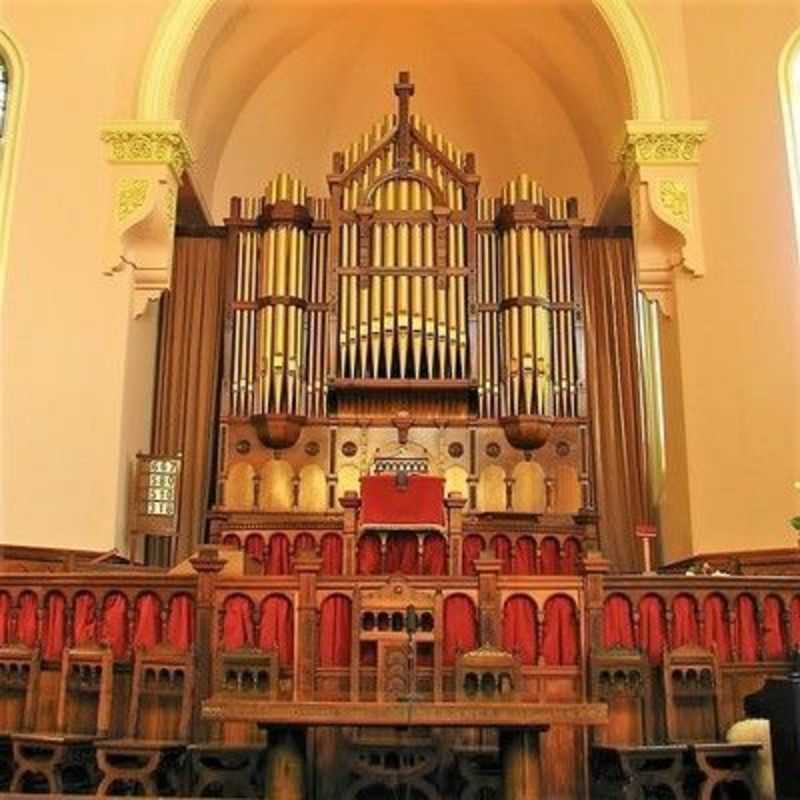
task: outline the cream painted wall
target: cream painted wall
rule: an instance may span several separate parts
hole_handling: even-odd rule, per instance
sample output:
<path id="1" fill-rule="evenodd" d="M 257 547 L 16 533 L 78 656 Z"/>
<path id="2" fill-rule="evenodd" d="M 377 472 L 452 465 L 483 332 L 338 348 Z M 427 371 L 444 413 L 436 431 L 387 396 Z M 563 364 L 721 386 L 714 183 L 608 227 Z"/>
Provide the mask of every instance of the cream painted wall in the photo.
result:
<path id="1" fill-rule="evenodd" d="M 5 0 L 0 15 L 28 55 L 30 88 L 10 244 L 10 265 L 2 312 L 2 394 L 0 401 L 3 479 L 0 542 L 103 549 L 121 541 L 129 459 L 149 439 L 156 315 L 134 323 L 129 314 L 129 275 L 102 276 L 110 175 L 97 134 L 102 123 L 134 114 L 137 84 L 146 51 L 167 0 L 114 0 L 112 14 L 107 0 Z M 794 0 L 636 0 L 663 54 L 675 117 L 709 118 L 713 131 L 703 150 L 700 177 L 708 275 L 701 280 L 683 279 L 678 284 L 678 313 L 666 336 L 682 387 L 669 398 L 676 421 L 670 451 L 688 479 L 674 486 L 668 554 L 788 545 L 794 541 L 784 520 L 800 510 L 790 484 L 800 477 L 800 423 L 796 399 L 800 388 L 800 288 L 776 81 L 777 55 L 800 19 Z M 474 148 L 490 184 L 523 167 L 543 175 L 546 188 L 599 199 L 616 168 L 612 156 L 621 139 L 627 99 L 620 94 L 620 65 L 602 45 L 584 1 L 557 18 L 559 47 L 539 47 L 536 16 L 526 26 L 498 14 L 491 34 L 455 28 L 468 39 L 450 38 L 447 25 L 437 31 L 454 53 L 468 43 L 467 54 L 451 62 L 420 47 L 410 65 L 418 74 L 420 110 L 461 146 Z M 195 173 L 220 214 L 228 194 L 254 190 L 276 169 L 287 166 L 317 181 L 333 147 L 345 144 L 383 109 L 400 53 L 353 42 L 334 70 L 328 60 L 337 26 L 246 27 L 264 19 L 241 11 L 254 4 L 239 2 L 217 11 L 221 29 L 202 30 L 182 91 L 193 141 L 201 159 Z M 368 100 L 361 105 L 356 90 L 369 64 L 376 68 L 365 82 Z M 308 118 L 311 126 L 298 142 L 285 132 Z M 480 41 L 492 50 L 491 63 L 472 57 Z M 489 86 L 495 93 L 486 106 L 476 100 Z M 446 70 L 438 84 L 430 75 L 437 64 Z M 318 75 L 325 76 L 324 92 L 312 93 Z M 513 77 L 513 90 L 497 81 L 497 74 Z M 258 36 L 279 48 L 267 50 Z"/>
<path id="2" fill-rule="evenodd" d="M 154 314 L 142 322 L 131 322 L 129 275 L 103 276 L 103 251 L 110 198 L 110 175 L 98 133 L 102 122 L 133 115 L 139 70 L 164 1 L 116 1 L 113 14 L 107 2 L 46 2 L 42 0 L 5 0 L 1 22 L 11 30 L 27 56 L 29 91 L 9 249 L 9 267 L 2 314 L 2 501 L 0 543 L 107 549 L 120 541 L 127 485 L 121 478 L 130 453 L 148 445 L 153 372 Z"/>

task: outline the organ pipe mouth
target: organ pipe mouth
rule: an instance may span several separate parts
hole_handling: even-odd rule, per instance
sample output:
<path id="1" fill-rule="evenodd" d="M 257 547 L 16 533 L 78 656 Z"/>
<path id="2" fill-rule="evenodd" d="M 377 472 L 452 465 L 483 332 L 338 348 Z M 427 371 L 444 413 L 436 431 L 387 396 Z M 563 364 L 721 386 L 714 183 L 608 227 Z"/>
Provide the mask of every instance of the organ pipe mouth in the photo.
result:
<path id="1" fill-rule="evenodd" d="M 522 416 L 504 417 L 500 421 L 509 444 L 517 449 L 526 450 L 535 450 L 541 448 L 548 440 L 554 424 L 554 418 L 530 415 L 520 415 Z"/>

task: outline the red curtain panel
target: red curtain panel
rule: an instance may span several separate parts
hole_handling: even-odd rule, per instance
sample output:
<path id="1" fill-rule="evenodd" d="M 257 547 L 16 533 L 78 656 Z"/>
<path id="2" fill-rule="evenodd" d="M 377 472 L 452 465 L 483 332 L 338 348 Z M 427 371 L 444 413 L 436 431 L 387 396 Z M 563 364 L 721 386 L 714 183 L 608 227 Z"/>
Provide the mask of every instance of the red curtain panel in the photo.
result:
<path id="1" fill-rule="evenodd" d="M 343 571 L 343 544 L 341 536 L 335 533 L 329 533 L 322 537 L 320 548 L 322 564 L 321 565 L 321 575 L 328 576 L 341 575 Z"/>
<path id="2" fill-rule="evenodd" d="M 361 478 L 361 495 L 362 499 L 361 516 L 362 524 L 388 526 L 399 524 L 428 525 L 444 526 L 444 479 L 432 476 L 411 474 L 405 484 L 398 483 L 393 475 L 374 475 Z"/>
<path id="3" fill-rule="evenodd" d="M 357 573 L 361 575 L 376 575 L 381 573 L 381 544 L 378 535 L 369 533 L 360 537 L 357 546 Z"/>
<path id="4" fill-rule="evenodd" d="M 259 533 L 254 533 L 246 536 L 244 549 L 246 554 L 259 563 L 263 565 L 265 558 L 265 553 L 266 547 L 263 535 Z"/>
<path id="5" fill-rule="evenodd" d="M 800 645 L 800 596 L 796 596 L 792 601 L 790 609 L 790 623 L 791 641 L 792 647 Z"/>
<path id="6" fill-rule="evenodd" d="M 224 606 L 222 632 L 222 645 L 225 650 L 232 650 L 247 646 L 253 646 L 255 642 L 253 604 L 248 598 L 242 595 L 235 595 L 226 599 Z"/>
<path id="7" fill-rule="evenodd" d="M 646 595 L 640 600 L 639 608 L 638 647 L 646 653 L 651 664 L 655 666 L 661 662 L 666 641 L 666 625 L 664 605 L 660 598 L 654 595 Z"/>
<path id="8" fill-rule="evenodd" d="M 462 573 L 466 576 L 473 576 L 477 574 L 475 568 L 475 561 L 478 559 L 483 548 L 483 542 L 480 536 L 474 535 L 469 535 L 464 538 L 462 545 Z"/>
<path id="9" fill-rule="evenodd" d="M 195 611 L 193 597 L 182 593 L 172 597 L 169 606 L 167 621 L 167 640 L 172 647 L 184 651 L 190 649 L 194 641 Z"/>
<path id="10" fill-rule="evenodd" d="M 554 666 L 572 665 L 578 663 L 579 651 L 579 635 L 577 615 L 574 603 L 569 597 L 559 595 L 548 600 L 544 609 L 544 626 L 542 648 L 542 653 L 545 664 Z"/>
<path id="11" fill-rule="evenodd" d="M 675 597 L 672 608 L 672 632 L 671 643 L 673 649 L 688 645 L 699 645 L 699 630 L 696 601 L 691 595 L 681 594 Z"/>
<path id="12" fill-rule="evenodd" d="M 537 573 L 536 558 L 536 545 L 534 539 L 529 536 L 523 536 L 517 539 L 514 549 L 512 568 L 514 574 L 531 576 Z"/>
<path id="13" fill-rule="evenodd" d="M 319 663 L 321 667 L 346 667 L 350 666 L 352 640 L 351 617 L 351 602 L 349 598 L 343 595 L 331 595 L 324 600 L 320 609 L 319 642 Z"/>
<path id="14" fill-rule="evenodd" d="M 447 573 L 447 547 L 444 537 L 438 534 L 428 534 L 423 541 L 422 575 L 442 576 Z"/>
<path id="15" fill-rule="evenodd" d="M 73 612 L 73 635 L 75 646 L 95 642 L 97 635 L 97 604 L 95 596 L 88 592 L 82 592 L 75 596 Z"/>
<path id="16" fill-rule="evenodd" d="M 503 612 L 503 648 L 518 655 L 523 665 L 535 665 L 537 661 L 537 621 L 535 604 L 531 598 L 521 595 L 514 595 L 506 601 Z"/>
<path id="17" fill-rule="evenodd" d="M 746 662 L 754 662 L 758 660 L 758 629 L 756 607 L 755 601 L 751 596 L 743 594 L 737 598 L 737 622 L 736 626 L 737 638 L 737 648 L 739 661 Z"/>
<path id="18" fill-rule="evenodd" d="M 581 559 L 581 546 L 577 539 L 570 537 L 565 541 L 563 554 L 561 560 L 561 573 L 567 575 L 579 575 Z"/>
<path id="19" fill-rule="evenodd" d="M 476 648 L 478 640 L 478 627 L 476 607 L 468 596 L 461 594 L 455 594 L 447 597 L 444 604 L 444 623 L 443 664 L 453 666 L 458 652 L 466 652 Z"/>
<path id="20" fill-rule="evenodd" d="M 161 640 L 161 603 L 157 595 L 151 592 L 142 595 L 136 600 L 134 627 L 133 647 L 140 649 L 150 649 L 156 646 Z"/>
<path id="21" fill-rule="evenodd" d="M 10 616 L 11 602 L 10 595 L 5 592 L 0 592 L 0 645 L 6 645 L 9 641 L 9 632 Z"/>
<path id="22" fill-rule="evenodd" d="M 764 658 L 768 660 L 781 660 L 786 658 L 786 644 L 783 626 L 783 605 L 781 599 L 774 595 L 769 595 L 764 599 L 762 643 Z"/>
<path id="23" fill-rule="evenodd" d="M 27 647 L 32 648 L 36 645 L 38 638 L 37 609 L 37 597 L 31 592 L 24 592 L 19 599 L 19 610 L 17 621 L 16 638 Z"/>
<path id="24" fill-rule="evenodd" d="M 277 649 L 280 665 L 284 667 L 291 667 L 293 663 L 294 645 L 294 620 L 292 603 L 285 597 L 281 595 L 268 595 L 262 603 L 261 608 L 261 622 L 259 636 L 259 647 L 263 650 Z"/>
<path id="25" fill-rule="evenodd" d="M 45 659 L 60 659 L 64 647 L 66 643 L 66 616 L 65 612 L 66 604 L 65 598 L 60 592 L 51 592 L 47 597 L 43 624 L 42 641 L 42 654 Z"/>
<path id="26" fill-rule="evenodd" d="M 552 537 L 546 537 L 541 544 L 541 573 L 545 575 L 555 575 L 559 573 L 560 559 L 559 545 L 557 540 Z"/>
<path id="27" fill-rule="evenodd" d="M 627 597 L 619 594 L 613 594 L 606 599 L 603 609 L 603 645 L 605 649 L 617 648 L 634 649 L 635 645 L 633 616 L 631 604 Z"/>
<path id="28" fill-rule="evenodd" d="M 511 543 L 508 537 L 501 535 L 497 535 L 490 541 L 490 546 L 495 558 L 501 561 L 501 574 L 512 574 L 513 570 L 513 563 Z"/>
<path id="29" fill-rule="evenodd" d="M 405 575 L 414 575 L 419 573 L 418 542 L 417 536 L 412 533 L 391 533 L 388 538 L 386 552 L 386 574 L 392 574 L 399 573 Z"/>
<path id="30" fill-rule="evenodd" d="M 269 546 L 265 563 L 264 574 L 274 576 L 288 575 L 291 573 L 290 564 L 290 549 L 288 537 L 284 534 L 279 533 L 271 536 L 269 540 Z"/>
<path id="31" fill-rule="evenodd" d="M 101 641 L 109 645 L 116 659 L 121 659 L 125 657 L 128 645 L 127 621 L 128 601 L 124 594 L 117 592 L 113 592 L 106 596 L 103 606 L 101 628 Z"/>
<path id="32" fill-rule="evenodd" d="M 724 597 L 718 594 L 712 594 L 707 597 L 703 605 L 704 627 L 704 647 L 715 652 L 719 663 L 727 663 L 731 661 L 732 655 L 727 603 Z"/>

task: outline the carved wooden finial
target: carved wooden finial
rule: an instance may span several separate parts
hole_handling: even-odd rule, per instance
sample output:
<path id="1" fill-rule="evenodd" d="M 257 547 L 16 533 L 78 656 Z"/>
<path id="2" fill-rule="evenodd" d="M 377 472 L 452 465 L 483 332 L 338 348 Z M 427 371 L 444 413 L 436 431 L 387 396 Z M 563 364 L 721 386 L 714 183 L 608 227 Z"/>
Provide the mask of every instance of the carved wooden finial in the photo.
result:
<path id="1" fill-rule="evenodd" d="M 394 90 L 398 100 L 398 128 L 396 158 L 396 168 L 400 170 L 409 170 L 411 163 L 411 146 L 410 123 L 410 98 L 414 93 L 414 85 L 410 80 L 410 71 L 401 71 L 394 86 Z"/>
<path id="2" fill-rule="evenodd" d="M 413 422 L 408 411 L 402 409 L 394 419 L 392 419 L 392 423 L 397 430 L 398 434 L 398 442 L 402 445 L 407 444 L 409 431 L 412 426 Z"/>

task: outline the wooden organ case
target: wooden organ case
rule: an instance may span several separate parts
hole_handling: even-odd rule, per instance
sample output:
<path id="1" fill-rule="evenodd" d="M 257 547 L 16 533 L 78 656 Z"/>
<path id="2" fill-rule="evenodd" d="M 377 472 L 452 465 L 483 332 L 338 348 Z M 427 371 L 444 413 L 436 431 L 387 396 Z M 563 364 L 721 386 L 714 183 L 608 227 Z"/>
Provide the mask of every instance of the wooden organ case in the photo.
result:
<path id="1" fill-rule="evenodd" d="M 414 88 L 406 72 L 395 85 L 398 109 L 343 152 L 334 153 L 329 198 L 311 198 L 301 183 L 285 174 L 268 183 L 264 197 L 233 198 L 227 226 L 229 265 L 216 512 L 339 513 L 339 497 L 358 488 L 359 478 L 370 471 L 376 451 L 403 436 L 427 451 L 432 472 L 445 478 L 447 492 L 461 492 L 476 526 L 482 513 L 557 515 L 550 526 L 557 535 L 575 524 L 575 515 L 593 509 L 586 394 L 581 275 L 577 242 L 581 227 L 575 200 L 547 197 L 535 182 L 523 175 L 507 184 L 498 198 L 480 198 L 475 156 L 460 151 L 409 111 Z M 593 529 L 580 523 L 577 538 Z"/>

